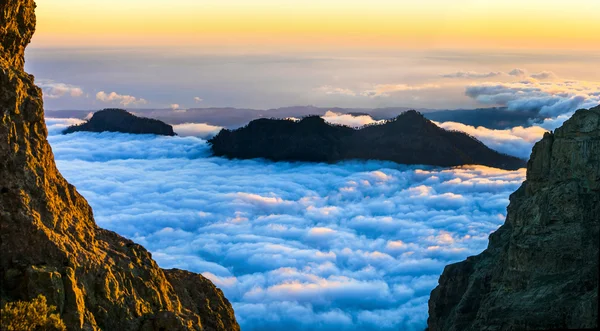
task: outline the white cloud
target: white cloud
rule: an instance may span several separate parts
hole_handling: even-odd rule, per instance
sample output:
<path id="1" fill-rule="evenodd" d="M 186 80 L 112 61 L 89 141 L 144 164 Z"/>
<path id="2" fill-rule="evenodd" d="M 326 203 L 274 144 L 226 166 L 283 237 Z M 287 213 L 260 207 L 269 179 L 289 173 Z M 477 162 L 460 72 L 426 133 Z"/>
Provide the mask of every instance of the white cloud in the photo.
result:
<path id="1" fill-rule="evenodd" d="M 171 104 L 169 107 L 173 110 L 178 110 L 180 109 L 180 105 L 178 104 Z"/>
<path id="2" fill-rule="evenodd" d="M 507 75 L 516 76 L 523 76 L 527 74 L 527 71 L 524 69 L 516 68 L 507 73 L 509 74 Z"/>
<path id="3" fill-rule="evenodd" d="M 472 84 L 466 88 L 466 95 L 485 105 L 498 105 L 507 107 L 509 110 L 522 111 L 539 111 L 540 115 L 545 115 L 551 118 L 564 114 L 569 113 L 581 108 L 589 108 L 600 104 L 600 83 L 596 82 L 576 81 L 567 81 L 541 82 L 534 79 L 513 83 L 492 83 Z"/>
<path id="4" fill-rule="evenodd" d="M 337 94 L 339 95 L 356 96 L 355 92 L 351 90 L 346 88 L 334 87 L 330 85 L 325 85 L 316 89 L 316 90 L 328 95 L 333 95 Z"/>
<path id="5" fill-rule="evenodd" d="M 454 122 L 444 122 L 442 123 L 434 122 L 439 126 L 447 130 L 454 130 L 467 133 L 481 141 L 489 147 L 503 153 L 527 159 L 531 152 L 533 145 L 542 138 L 544 133 L 549 130 L 539 126 L 524 127 L 520 126 L 502 130 L 496 130 L 483 127 L 476 127 Z"/>
<path id="6" fill-rule="evenodd" d="M 84 120 L 73 118 L 47 118 L 45 119 L 48 130 L 48 135 L 54 135 L 61 134 L 63 130 L 70 126 L 75 125 L 81 124 L 85 122 Z"/>
<path id="7" fill-rule="evenodd" d="M 122 95 L 115 92 L 108 93 L 101 91 L 96 94 L 96 99 L 103 102 L 110 103 L 118 103 L 124 106 L 133 105 L 137 105 L 146 104 L 147 100 L 129 95 Z"/>
<path id="8" fill-rule="evenodd" d="M 79 97 L 83 96 L 84 94 L 83 90 L 77 86 L 68 84 L 55 82 L 51 80 L 40 79 L 37 83 L 40 88 L 42 88 L 44 95 L 44 97 L 48 98 L 53 99 L 59 98 L 64 96 Z"/>
<path id="9" fill-rule="evenodd" d="M 542 80 L 554 79 L 557 78 L 557 75 L 550 71 L 543 71 L 538 73 L 532 74 L 529 76 L 535 79 Z"/>
<path id="10" fill-rule="evenodd" d="M 135 240 L 150 250 L 162 268 L 177 267 L 203 273 L 221 287 L 233 305 L 243 330 L 287 329 L 292 330 L 336 329 L 387 330 L 422 330 L 426 325 L 428 297 L 445 265 L 478 253 L 486 247 L 488 234 L 503 223 L 509 196 L 525 178 L 525 170 L 511 171 L 473 166 L 450 169 L 399 165 L 389 162 L 346 162 L 337 164 L 275 163 L 258 160 L 232 160 L 210 157 L 206 141 L 197 138 L 81 132 L 66 136 L 56 134 L 69 120 L 47 119 L 51 143 L 60 171 L 90 201 L 98 224 Z"/>
<path id="11" fill-rule="evenodd" d="M 493 72 L 481 73 L 476 72 L 472 71 L 459 71 L 453 73 L 441 75 L 441 77 L 448 78 L 459 78 L 470 79 L 489 78 L 498 76 L 503 75 L 503 73 L 498 71 Z"/>
<path id="12" fill-rule="evenodd" d="M 193 98 L 196 103 L 199 103 L 203 101 L 203 99 L 199 97 L 198 98 L 197 96 Z"/>
<path id="13" fill-rule="evenodd" d="M 377 121 L 372 118 L 368 115 L 361 115 L 355 116 L 347 114 L 336 113 L 332 111 L 327 111 L 325 115 L 322 116 L 323 119 L 328 122 L 333 124 L 344 125 L 351 127 L 360 127 L 365 125 L 381 123 L 384 121 Z"/>
<path id="14" fill-rule="evenodd" d="M 181 136 L 193 136 L 202 138 L 207 139 L 212 137 L 219 133 L 219 131 L 224 128 L 217 126 L 211 125 L 204 123 L 184 123 L 182 124 L 173 125 L 173 128 L 176 133 Z"/>

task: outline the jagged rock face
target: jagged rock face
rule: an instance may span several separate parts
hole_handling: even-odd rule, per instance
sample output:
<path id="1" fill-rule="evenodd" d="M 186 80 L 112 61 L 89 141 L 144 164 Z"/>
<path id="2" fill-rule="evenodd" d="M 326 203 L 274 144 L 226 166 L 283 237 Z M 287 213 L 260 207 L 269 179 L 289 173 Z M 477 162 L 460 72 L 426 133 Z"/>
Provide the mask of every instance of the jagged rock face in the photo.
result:
<path id="1" fill-rule="evenodd" d="M 231 306 L 220 290 L 200 275 L 180 271 L 172 284 L 143 247 L 112 232 L 98 228 L 94 221 L 92 211 L 85 199 L 58 173 L 47 137 L 47 130 L 44 122 L 42 92 L 34 84 L 33 77 L 23 71 L 24 49 L 35 30 L 34 0 L 5 0 L 0 3 L 0 237 L 0 298 L 3 302 L 17 300 L 28 300 L 42 294 L 46 296 L 50 305 L 56 305 L 69 330 L 239 330 Z M 178 294 L 189 291 L 178 286 L 189 286 L 192 294 L 180 299 Z"/>
<path id="2" fill-rule="evenodd" d="M 587 110 L 579 110 L 553 134 L 548 133 L 534 146 L 527 170 L 527 179 L 518 190 L 511 195 L 505 224 L 490 236 L 488 248 L 478 256 L 470 257 L 465 261 L 447 266 L 439 280 L 439 286 L 430 293 L 428 330 L 537 330 L 598 327 L 598 299 L 600 223 L 600 106 Z"/>

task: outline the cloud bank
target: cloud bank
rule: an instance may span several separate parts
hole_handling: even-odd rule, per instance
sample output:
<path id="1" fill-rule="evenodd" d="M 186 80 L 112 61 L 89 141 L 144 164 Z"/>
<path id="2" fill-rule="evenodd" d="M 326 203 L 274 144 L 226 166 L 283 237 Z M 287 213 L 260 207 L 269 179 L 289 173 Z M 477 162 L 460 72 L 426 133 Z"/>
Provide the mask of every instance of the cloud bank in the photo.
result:
<path id="1" fill-rule="evenodd" d="M 529 158 L 533 145 L 542 138 L 544 133 L 549 130 L 539 126 L 524 127 L 520 126 L 503 130 L 491 129 L 483 127 L 476 127 L 454 122 L 444 122 L 442 123 L 434 122 L 439 126 L 447 130 L 455 130 L 467 133 L 481 141 L 489 147 L 497 151 L 522 158 L 527 159 Z M 548 126 L 554 126 L 554 124 Z"/>
<path id="2" fill-rule="evenodd" d="M 41 79 L 36 82 L 41 89 L 42 87 L 43 93 L 45 98 L 54 99 L 64 97 L 62 96 L 80 97 L 84 95 L 83 91 L 80 87 L 73 85 L 62 83 L 55 82 L 51 80 Z"/>
<path id="3" fill-rule="evenodd" d="M 184 124 L 173 125 L 174 132 L 180 136 L 192 136 L 201 138 L 208 139 L 218 134 L 223 127 L 211 125 L 204 123 L 182 123 Z"/>
<path id="4" fill-rule="evenodd" d="M 530 79 L 519 82 L 511 83 L 492 83 L 472 84 L 466 88 L 465 94 L 479 102 L 486 105 L 497 105 L 506 107 L 510 110 L 519 111 L 538 111 L 542 115 L 552 118 L 583 108 L 590 108 L 600 104 L 600 83 L 593 82 L 575 81 L 542 82 L 534 79 Z"/>
<path id="5" fill-rule="evenodd" d="M 440 168 L 399 165 L 387 162 L 348 162 L 336 164 L 274 163 L 261 160 L 232 160 L 210 157 L 206 141 L 197 138 L 81 132 L 65 136 L 54 133 L 71 122 L 48 119 L 49 137 L 60 171 L 90 202 L 99 225 L 131 238 L 149 249 L 162 268 L 176 267 L 201 272 L 223 290 L 233 305 L 243 330 L 421 330 L 426 326 L 428 296 L 445 265 L 480 252 L 487 245 L 487 236 L 503 222 L 509 194 L 524 180 L 524 170 L 506 171 L 486 167 Z"/>
<path id="6" fill-rule="evenodd" d="M 442 76 L 440 77 L 449 78 L 463 78 L 470 79 L 489 78 L 499 76 L 503 74 L 502 72 L 497 71 L 484 73 L 480 73 L 472 71 L 459 71 L 453 73 L 440 75 Z"/>
<path id="7" fill-rule="evenodd" d="M 371 116 L 367 115 L 360 115 L 356 116 L 349 114 L 345 114 L 337 113 L 332 111 L 328 111 L 322 117 L 326 122 L 334 124 L 343 125 L 351 127 L 360 127 L 366 125 L 382 123 L 385 121 L 383 120 L 374 120 Z"/>

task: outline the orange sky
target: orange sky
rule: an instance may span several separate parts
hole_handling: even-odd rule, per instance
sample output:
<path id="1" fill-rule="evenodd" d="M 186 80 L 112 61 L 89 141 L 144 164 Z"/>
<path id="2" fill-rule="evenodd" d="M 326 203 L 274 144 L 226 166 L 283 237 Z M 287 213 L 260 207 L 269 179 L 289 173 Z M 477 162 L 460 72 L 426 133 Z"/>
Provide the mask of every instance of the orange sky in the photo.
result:
<path id="1" fill-rule="evenodd" d="M 600 9 L 600 0 L 453 0 L 423 0 L 419 1 L 387 0 L 360 1 L 356 0 L 217 0 L 38 0 L 38 28 L 33 45 L 41 47 L 56 47 L 173 46 L 258 47 L 316 49 L 331 47 L 346 47 L 362 49 L 385 48 L 504 48 L 600 50 L 600 21 L 596 16 Z"/>

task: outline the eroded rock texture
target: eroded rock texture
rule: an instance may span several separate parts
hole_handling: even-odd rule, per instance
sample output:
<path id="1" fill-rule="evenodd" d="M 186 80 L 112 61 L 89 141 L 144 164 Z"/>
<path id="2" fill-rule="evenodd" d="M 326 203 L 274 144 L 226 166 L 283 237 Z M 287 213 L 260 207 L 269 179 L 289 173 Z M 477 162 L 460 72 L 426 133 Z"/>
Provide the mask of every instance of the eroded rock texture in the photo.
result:
<path id="1" fill-rule="evenodd" d="M 200 275 L 182 271 L 162 271 L 143 247 L 112 232 L 98 228 L 94 221 L 92 211 L 85 199 L 57 171 L 51 149 L 46 139 L 47 135 L 43 112 L 42 92 L 34 83 L 33 76 L 24 72 L 24 49 L 30 40 L 35 28 L 34 0 L 3 0 L 0 4 L 0 237 L 0 297 L 1 301 L 28 300 L 42 293 L 51 305 L 56 305 L 69 330 L 239 330 L 230 304 L 212 283 Z"/>
<path id="2" fill-rule="evenodd" d="M 439 280 L 439 286 L 430 293 L 428 330 L 542 330 L 598 327 L 598 301 L 600 221 L 600 106 L 587 110 L 579 110 L 553 134 L 549 133 L 534 146 L 527 169 L 527 179 L 518 190 L 511 195 L 506 223 L 491 235 L 488 247 L 484 252 L 465 261 L 447 266 Z"/>

